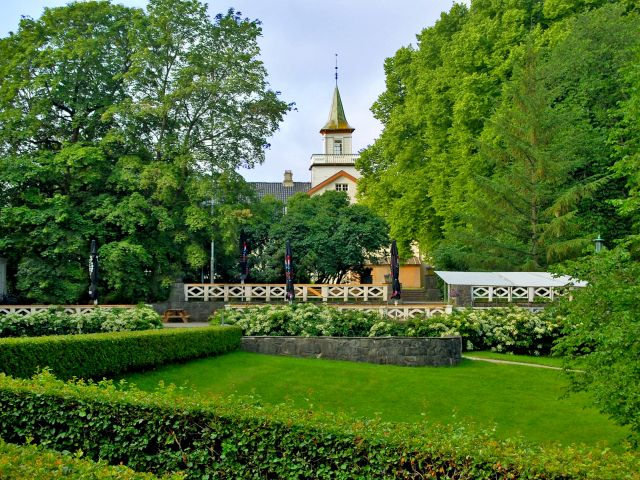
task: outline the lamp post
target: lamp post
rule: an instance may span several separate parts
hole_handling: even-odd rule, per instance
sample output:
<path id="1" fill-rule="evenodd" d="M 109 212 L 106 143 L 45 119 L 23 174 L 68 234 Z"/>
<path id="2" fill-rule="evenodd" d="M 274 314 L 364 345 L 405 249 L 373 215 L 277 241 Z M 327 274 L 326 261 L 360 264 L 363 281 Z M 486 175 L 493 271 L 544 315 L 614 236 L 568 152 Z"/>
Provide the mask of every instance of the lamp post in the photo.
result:
<path id="1" fill-rule="evenodd" d="M 600 237 L 602 236 L 599 233 L 597 238 L 593 240 L 595 248 L 595 254 L 600 253 L 604 244 L 604 239 Z"/>

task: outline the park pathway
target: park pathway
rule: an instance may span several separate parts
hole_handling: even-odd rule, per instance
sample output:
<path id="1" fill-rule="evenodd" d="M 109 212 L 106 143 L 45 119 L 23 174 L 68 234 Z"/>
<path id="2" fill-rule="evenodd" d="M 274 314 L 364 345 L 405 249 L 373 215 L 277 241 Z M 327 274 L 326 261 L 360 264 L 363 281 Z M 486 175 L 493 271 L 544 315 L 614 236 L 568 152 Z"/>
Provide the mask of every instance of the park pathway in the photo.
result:
<path id="1" fill-rule="evenodd" d="M 210 325 L 208 322 L 189 322 L 185 323 L 181 322 L 165 322 L 167 323 L 163 323 L 164 328 L 187 328 L 202 327 L 206 327 Z"/>
<path id="2" fill-rule="evenodd" d="M 491 363 L 502 364 L 515 365 L 533 367 L 539 368 L 543 368 L 555 370 L 562 370 L 564 368 L 545 365 L 531 363 L 502 360 L 486 358 L 475 357 L 471 356 L 463 355 L 462 358 L 474 361 L 482 361 Z"/>

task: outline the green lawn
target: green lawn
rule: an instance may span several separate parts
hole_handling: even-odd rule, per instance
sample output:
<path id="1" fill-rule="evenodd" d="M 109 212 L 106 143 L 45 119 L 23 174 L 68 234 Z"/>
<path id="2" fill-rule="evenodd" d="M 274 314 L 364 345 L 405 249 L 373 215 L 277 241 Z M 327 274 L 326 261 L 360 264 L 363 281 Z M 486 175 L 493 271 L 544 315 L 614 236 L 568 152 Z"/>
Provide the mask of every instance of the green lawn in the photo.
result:
<path id="1" fill-rule="evenodd" d="M 223 398 L 231 394 L 257 396 L 264 403 L 292 402 L 297 408 L 343 412 L 356 417 L 375 417 L 394 422 L 414 422 L 427 419 L 444 423 L 454 421 L 471 423 L 480 428 L 495 428 L 496 435 L 503 438 L 519 435 L 532 442 L 543 443 L 549 442 L 597 444 L 613 446 L 627 435 L 627 430 L 617 426 L 593 409 L 587 407 L 587 399 L 583 394 L 564 397 L 566 382 L 561 371 L 466 360 L 456 367 L 448 368 L 385 366 L 361 363 L 271 356 L 239 352 L 230 354 L 173 365 L 142 373 L 127 375 L 125 379 L 143 389 L 152 390 L 161 382 L 190 387 L 203 396 Z M 185 394 L 193 395 L 193 391 L 185 390 Z"/>

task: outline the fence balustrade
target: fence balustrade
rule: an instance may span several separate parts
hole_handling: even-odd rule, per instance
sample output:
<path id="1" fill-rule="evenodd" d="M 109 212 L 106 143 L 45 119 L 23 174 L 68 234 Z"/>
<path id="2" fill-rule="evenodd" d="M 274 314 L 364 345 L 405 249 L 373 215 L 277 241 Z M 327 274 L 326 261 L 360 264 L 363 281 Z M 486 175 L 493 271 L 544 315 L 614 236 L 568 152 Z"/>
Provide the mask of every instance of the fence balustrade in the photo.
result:
<path id="1" fill-rule="evenodd" d="M 116 308 L 120 309 L 131 308 L 135 308 L 135 305 L 0 305 L 0 315 L 11 314 L 16 314 L 26 316 L 42 311 L 47 311 L 51 309 L 59 309 L 69 314 L 86 314 L 96 309 L 103 309 L 108 310 Z"/>
<path id="2" fill-rule="evenodd" d="M 363 312 L 373 312 L 393 319 L 404 320 L 418 316 L 425 317 L 432 317 L 452 313 L 453 307 L 450 305 L 440 303 L 436 304 L 417 304 L 395 305 L 349 305 L 333 304 L 332 307 L 341 310 L 355 310 Z M 256 308 L 255 304 L 251 305 L 247 304 L 230 304 L 225 307 L 231 309 L 235 309 Z"/>
<path id="3" fill-rule="evenodd" d="M 245 301 L 263 300 L 267 302 L 286 299 L 286 286 L 282 284 L 184 284 L 185 300 L 222 301 L 227 302 L 233 299 Z M 310 284 L 296 284 L 294 287 L 296 299 L 303 301 L 320 300 L 326 302 L 330 300 L 355 301 L 388 301 L 388 285 Z"/>
<path id="4" fill-rule="evenodd" d="M 531 303 L 538 302 L 552 302 L 555 298 L 563 296 L 567 294 L 569 289 L 566 287 L 526 287 L 510 286 L 506 287 L 488 286 L 473 286 L 471 290 L 473 301 L 484 300 L 491 302 L 507 301 L 508 302 L 527 302 Z"/>

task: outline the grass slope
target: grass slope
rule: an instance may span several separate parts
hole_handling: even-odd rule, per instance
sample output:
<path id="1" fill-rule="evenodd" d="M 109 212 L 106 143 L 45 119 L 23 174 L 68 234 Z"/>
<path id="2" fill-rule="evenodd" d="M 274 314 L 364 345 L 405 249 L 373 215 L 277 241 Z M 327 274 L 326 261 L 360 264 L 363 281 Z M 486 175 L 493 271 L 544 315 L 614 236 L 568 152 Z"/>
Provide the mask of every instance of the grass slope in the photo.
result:
<path id="1" fill-rule="evenodd" d="M 573 443 L 614 446 L 627 435 L 627 430 L 617 426 L 593 409 L 586 407 L 588 400 L 583 394 L 563 398 L 567 384 L 560 371 L 463 360 L 460 366 L 453 368 L 416 368 L 260 355 L 243 352 L 236 352 L 226 355 L 162 367 L 148 372 L 129 375 L 123 378 L 143 389 L 152 390 L 161 382 L 188 387 L 184 395 L 193 395 L 192 389 L 205 396 L 252 395 L 267 403 L 291 402 L 296 408 L 344 412 L 355 417 L 379 417 L 383 420 L 395 422 L 415 422 L 425 418 L 442 423 L 461 421 L 485 429 L 495 428 L 496 436 L 504 438 L 520 435 L 535 443 L 559 442 L 566 445 Z"/>

